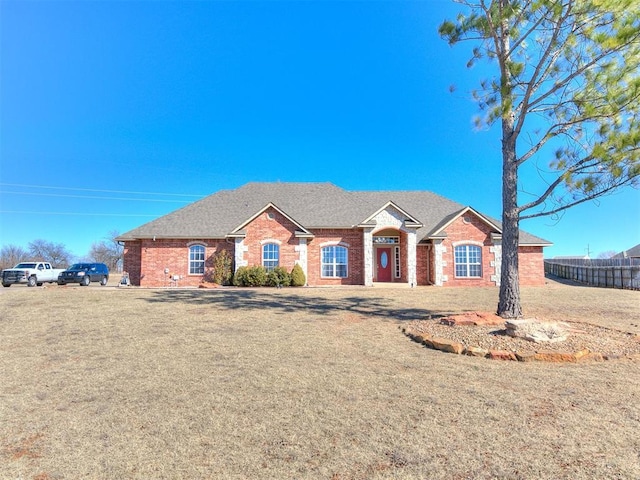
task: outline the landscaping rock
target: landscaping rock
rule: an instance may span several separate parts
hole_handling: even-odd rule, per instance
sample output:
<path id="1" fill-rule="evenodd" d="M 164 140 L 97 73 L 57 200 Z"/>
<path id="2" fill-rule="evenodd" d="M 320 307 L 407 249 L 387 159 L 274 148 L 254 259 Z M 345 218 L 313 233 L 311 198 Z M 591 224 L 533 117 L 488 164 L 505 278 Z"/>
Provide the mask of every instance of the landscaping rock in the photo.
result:
<path id="1" fill-rule="evenodd" d="M 574 355 L 577 361 L 580 361 L 584 359 L 587 359 L 589 355 L 591 352 L 587 349 L 582 349 L 574 353 Z"/>
<path id="2" fill-rule="evenodd" d="M 564 341 L 568 338 L 569 332 L 560 323 L 554 322 L 541 322 L 535 319 L 514 319 L 505 321 L 506 331 L 509 336 L 522 338 L 537 343 L 551 343 Z"/>
<path id="3" fill-rule="evenodd" d="M 458 354 L 462 354 L 464 350 L 464 346 L 460 343 L 454 342 L 450 340 L 442 338 L 430 338 L 429 340 L 432 345 L 432 348 L 443 351 Z"/>
<path id="4" fill-rule="evenodd" d="M 424 320 L 403 325 L 401 329 L 408 337 L 430 348 L 446 352 L 493 359 L 516 360 L 523 362 L 539 361 L 548 362 L 600 362 L 606 360 L 640 360 L 640 338 L 637 334 L 621 332 L 584 323 L 576 325 L 572 323 L 556 322 L 559 327 L 571 333 L 564 343 L 538 349 L 542 346 L 522 337 L 505 335 L 505 330 L 497 330 L 492 326 L 475 326 L 467 325 L 450 326 L 441 324 L 438 320 Z M 517 330 L 523 324 L 522 320 L 509 320 L 510 330 Z M 534 323 L 545 324 L 533 318 Z M 557 346 L 561 346 L 561 351 L 556 351 Z M 474 317 L 481 318 L 476 313 Z"/>
<path id="5" fill-rule="evenodd" d="M 420 343 L 432 348 L 431 337 L 430 335 L 424 334 L 420 334 L 415 336 L 415 340 Z"/>
<path id="6" fill-rule="evenodd" d="M 417 332 L 411 329 L 403 329 L 402 332 L 416 342 L 422 344 L 430 348 L 434 348 L 433 344 L 431 341 L 431 336 L 427 334 L 423 333 Z"/>
<path id="7" fill-rule="evenodd" d="M 493 313 L 483 312 L 476 312 L 477 316 L 481 319 L 478 325 L 485 325 L 489 326 L 496 325 L 502 325 L 505 320 L 501 317 Z"/>
<path id="8" fill-rule="evenodd" d="M 518 361 L 523 362 L 531 362 L 535 360 L 535 352 L 526 352 L 522 351 L 524 352 L 516 352 L 515 354 Z"/>
<path id="9" fill-rule="evenodd" d="M 469 312 L 461 314 L 448 316 L 441 319 L 440 323 L 447 325 L 453 326 L 476 325 L 474 326 L 483 325 L 489 326 L 496 325 L 501 325 L 504 323 L 504 319 L 494 314 L 486 312 Z"/>
<path id="10" fill-rule="evenodd" d="M 517 359 L 516 355 L 512 352 L 501 350 L 490 350 L 488 354 L 488 358 L 495 360 L 517 360 Z"/>
<path id="11" fill-rule="evenodd" d="M 590 352 L 587 356 L 582 359 L 584 360 L 600 362 L 605 360 L 602 354 L 598 352 Z"/>
<path id="12" fill-rule="evenodd" d="M 535 359 L 537 361 L 553 362 L 555 363 L 562 362 L 570 362 L 572 363 L 578 361 L 574 353 L 543 350 L 536 352 Z"/>
<path id="13" fill-rule="evenodd" d="M 485 357 L 488 355 L 489 351 L 485 349 L 478 347 L 473 347 L 473 346 L 465 349 L 465 354 L 471 356 L 481 357 Z"/>
<path id="14" fill-rule="evenodd" d="M 440 323 L 451 326 L 472 325 L 477 325 L 476 323 L 477 317 L 474 315 L 466 315 L 462 314 L 448 317 L 445 317 L 440 320 Z"/>

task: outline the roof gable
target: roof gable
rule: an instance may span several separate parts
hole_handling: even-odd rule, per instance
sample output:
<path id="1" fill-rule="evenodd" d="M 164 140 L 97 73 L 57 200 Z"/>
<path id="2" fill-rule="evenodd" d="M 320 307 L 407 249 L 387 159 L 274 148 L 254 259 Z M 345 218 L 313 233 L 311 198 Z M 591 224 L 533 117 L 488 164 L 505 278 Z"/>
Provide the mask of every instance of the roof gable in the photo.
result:
<path id="1" fill-rule="evenodd" d="M 229 237 L 233 237 L 244 236 L 244 232 L 245 227 L 266 211 L 270 209 L 274 209 L 282 215 L 300 230 L 296 232 L 296 236 L 312 237 L 314 235 L 302 225 L 277 206 L 272 203 L 267 203 L 263 208 L 239 225 L 228 234 Z"/>
<path id="2" fill-rule="evenodd" d="M 495 230 L 498 233 L 502 233 L 501 227 L 499 226 L 488 218 L 481 214 L 471 207 L 467 206 L 462 210 L 446 219 L 443 220 L 444 223 L 441 225 L 434 231 L 430 234 L 430 238 L 439 238 L 444 237 L 444 230 L 454 222 L 454 221 L 468 213 L 472 213 L 491 228 Z"/>
<path id="3" fill-rule="evenodd" d="M 395 204 L 393 201 L 388 201 L 388 202 L 363 221 L 358 224 L 358 226 L 370 226 L 374 222 L 376 217 L 381 213 L 389 208 L 393 209 L 400 214 L 401 217 L 404 217 L 402 221 L 403 224 L 409 227 L 415 228 L 419 228 L 424 225 L 414 217 Z"/>

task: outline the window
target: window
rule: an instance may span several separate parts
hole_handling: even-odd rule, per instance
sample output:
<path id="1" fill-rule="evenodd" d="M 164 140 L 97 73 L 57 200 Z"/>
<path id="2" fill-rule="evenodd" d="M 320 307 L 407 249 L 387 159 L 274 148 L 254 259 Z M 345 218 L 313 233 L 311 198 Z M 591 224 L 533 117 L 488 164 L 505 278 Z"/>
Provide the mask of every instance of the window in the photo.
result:
<path id="1" fill-rule="evenodd" d="M 473 245 L 461 245 L 455 247 L 454 251 L 455 261 L 455 273 L 456 277 L 482 277 L 482 272 L 481 266 L 482 254 L 481 247 Z"/>
<path id="2" fill-rule="evenodd" d="M 321 273 L 322 277 L 346 278 L 347 274 L 348 261 L 347 248 L 340 246 L 330 246 L 322 248 L 321 253 Z"/>
<path id="3" fill-rule="evenodd" d="M 373 243 L 376 244 L 399 244 L 400 240 L 398 236 L 376 236 L 374 237 L 373 238 Z"/>
<path id="4" fill-rule="evenodd" d="M 201 245 L 194 245 L 189 248 L 189 274 L 193 275 L 204 274 L 205 260 L 205 247 Z"/>
<path id="5" fill-rule="evenodd" d="M 262 259 L 262 263 L 266 270 L 270 271 L 279 265 L 279 246 L 274 243 L 269 243 L 264 245 L 263 246 L 262 252 L 263 254 Z"/>
<path id="6" fill-rule="evenodd" d="M 401 276 L 400 255 L 400 247 L 396 246 L 395 248 L 394 246 L 395 269 L 395 278 L 400 278 Z"/>

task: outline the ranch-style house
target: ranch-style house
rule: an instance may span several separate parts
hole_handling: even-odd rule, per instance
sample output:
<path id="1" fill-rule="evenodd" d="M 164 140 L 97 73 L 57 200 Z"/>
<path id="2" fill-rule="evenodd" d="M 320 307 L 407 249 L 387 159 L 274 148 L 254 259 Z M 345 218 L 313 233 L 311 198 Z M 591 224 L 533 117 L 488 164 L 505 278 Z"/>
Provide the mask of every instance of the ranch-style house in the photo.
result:
<path id="1" fill-rule="evenodd" d="M 348 191 L 329 183 L 250 183 L 233 190 L 223 190 L 123 234 L 118 239 L 124 246 L 124 267 L 132 284 L 145 287 L 158 287 L 170 285 L 197 286 L 213 266 L 213 256 L 224 248 L 233 260 L 233 267 L 262 265 L 268 270 L 280 265 L 290 271 L 297 263 L 303 268 L 309 286 L 353 285 L 373 286 L 377 283 L 400 283 L 412 286 L 487 286 L 499 284 L 501 261 L 501 226 L 499 222 L 475 210 L 428 191 Z M 540 285 L 544 283 L 543 248 L 551 243 L 521 230 L 519 241 L 520 282 L 524 285 Z"/>

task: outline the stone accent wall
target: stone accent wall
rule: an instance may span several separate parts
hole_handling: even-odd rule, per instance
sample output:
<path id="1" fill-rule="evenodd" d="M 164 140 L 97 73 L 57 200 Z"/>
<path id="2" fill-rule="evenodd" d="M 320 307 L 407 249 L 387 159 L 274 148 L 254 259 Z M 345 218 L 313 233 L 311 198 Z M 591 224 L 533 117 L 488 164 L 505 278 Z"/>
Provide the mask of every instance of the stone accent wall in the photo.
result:
<path id="1" fill-rule="evenodd" d="M 302 237 L 299 241 L 299 246 L 295 247 L 295 251 L 297 251 L 299 255 L 299 259 L 295 262 L 300 265 L 305 275 L 305 278 L 308 278 L 308 260 L 307 239 Z"/>
<path id="2" fill-rule="evenodd" d="M 364 285 L 364 257 L 363 234 L 362 230 L 336 229 L 322 229 L 313 231 L 315 238 L 308 241 L 307 251 L 309 268 L 307 278 L 308 284 L 314 286 L 343 285 Z M 348 244 L 348 278 L 321 278 L 321 247 L 330 244 L 339 244 L 337 243 Z"/>
<path id="3" fill-rule="evenodd" d="M 245 254 L 248 250 L 244 244 L 244 238 L 235 238 L 234 257 L 235 270 L 243 266 L 247 266 L 248 264 L 247 260 L 245 260 Z"/>
<path id="4" fill-rule="evenodd" d="M 407 232 L 406 239 L 406 248 L 407 254 L 405 255 L 407 267 L 403 269 L 403 278 L 412 286 L 418 286 L 417 277 L 417 255 L 416 248 L 417 244 L 415 231 Z M 404 276 L 404 269 L 406 271 L 406 277 Z"/>
<path id="5" fill-rule="evenodd" d="M 365 229 L 363 234 L 364 262 L 364 286 L 373 286 L 374 270 L 373 243 L 372 244 L 373 234 L 372 235 L 373 228 L 371 227 Z"/>
<path id="6" fill-rule="evenodd" d="M 376 229 L 384 228 L 388 228 L 390 227 L 399 230 L 403 228 L 403 217 L 393 206 L 388 206 L 387 208 L 379 212 L 373 219 L 377 226 Z"/>
<path id="7" fill-rule="evenodd" d="M 501 282 L 501 274 L 502 252 L 502 244 L 496 244 L 492 247 L 490 247 L 490 252 L 494 254 L 494 259 L 491 264 L 494 269 L 494 273 L 491 277 L 491 279 L 495 284 L 495 285 L 499 286 Z"/>
<path id="8" fill-rule="evenodd" d="M 444 274 L 444 270 L 447 265 L 447 261 L 445 259 L 447 252 L 447 248 L 442 240 L 434 240 L 434 284 L 437 286 L 442 286 L 449 279 Z"/>

